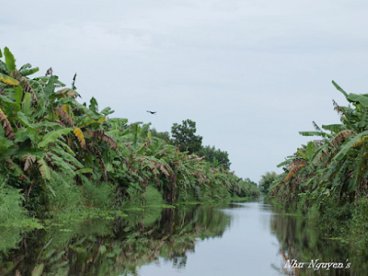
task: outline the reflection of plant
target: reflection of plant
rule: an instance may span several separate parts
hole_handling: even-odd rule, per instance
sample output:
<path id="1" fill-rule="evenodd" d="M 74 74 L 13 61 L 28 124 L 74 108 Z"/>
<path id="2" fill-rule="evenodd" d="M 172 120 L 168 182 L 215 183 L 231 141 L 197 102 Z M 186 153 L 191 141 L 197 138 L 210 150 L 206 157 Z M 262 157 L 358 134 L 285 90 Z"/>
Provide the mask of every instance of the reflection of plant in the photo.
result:
<path id="1" fill-rule="evenodd" d="M 366 243 L 360 245 L 365 250 L 361 251 L 356 250 L 356 244 L 352 245 L 339 239 L 326 239 L 327 231 L 323 231 L 315 221 L 309 220 L 302 216 L 294 216 L 278 214 L 272 217 L 271 222 L 271 228 L 278 240 L 280 245 L 280 253 L 285 261 L 295 259 L 301 262 L 309 262 L 317 259 L 327 262 L 329 261 L 346 263 L 348 259 L 352 266 L 347 272 L 350 275 L 364 275 L 368 268 L 366 260 L 368 258 L 366 250 Z M 314 271 L 308 269 L 295 271 L 295 275 L 311 275 Z M 331 273 L 336 272 L 336 275 L 339 275 L 340 270 L 330 269 Z M 339 219 L 335 221 L 339 224 Z M 355 231 L 359 229 L 354 227 Z"/>
<path id="2" fill-rule="evenodd" d="M 102 219 L 69 224 L 65 224 L 61 221 L 50 226 L 47 231 L 37 232 L 25 239 L 20 248 L 9 255 L 0 257 L 0 263 L 12 261 L 15 266 L 13 270 L 17 270 L 23 275 L 30 275 L 33 270 L 42 268 L 42 272 L 47 274 L 64 275 L 117 275 L 136 274 L 139 267 L 162 257 L 173 262 L 177 266 L 185 266 L 186 252 L 194 250 L 195 242 L 198 237 L 203 239 L 211 237 L 221 236 L 230 222 L 230 217 L 220 211 L 213 208 L 198 206 L 163 210 L 160 218 L 148 226 L 143 223 L 146 219 L 144 213 L 131 214 L 127 219 L 119 219 L 112 221 Z M 16 263 L 20 256 L 23 256 L 23 261 Z M 4 273 L 3 266 L 0 266 L 0 274 Z"/>

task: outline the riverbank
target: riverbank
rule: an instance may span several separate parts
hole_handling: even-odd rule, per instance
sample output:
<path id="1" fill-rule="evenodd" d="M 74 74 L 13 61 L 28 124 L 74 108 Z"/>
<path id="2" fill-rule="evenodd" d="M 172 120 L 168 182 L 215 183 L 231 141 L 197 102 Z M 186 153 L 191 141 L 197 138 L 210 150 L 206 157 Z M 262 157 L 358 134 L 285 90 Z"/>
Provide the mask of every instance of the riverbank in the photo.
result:
<path id="1" fill-rule="evenodd" d="M 229 201 L 233 197 L 257 197 L 259 193 L 256 183 L 248 179 L 242 179 L 230 170 L 230 162 L 227 152 L 211 147 L 202 145 L 202 137 L 197 134 L 195 121 L 185 120 L 180 124 L 174 123 L 171 133 L 154 130 L 149 123 L 130 123 L 125 118 L 112 118 L 113 111 L 108 107 L 101 110 L 95 97 L 81 104 L 75 75 L 69 88 L 50 69 L 43 75 L 32 77 L 39 69 L 28 64 L 17 67 L 15 57 L 6 46 L 0 54 L 0 165 L 0 207 L 3 224 L 25 223 L 36 224 L 38 220 L 52 219 L 56 215 L 77 213 L 88 216 L 93 212 L 116 212 L 133 206 L 146 205 L 145 201 L 155 201 L 156 205 L 195 201 L 201 202 L 220 201 Z"/>
<path id="2" fill-rule="evenodd" d="M 286 211 L 296 211 L 318 227 L 324 239 L 336 239 L 348 244 L 351 252 L 357 252 L 365 256 L 368 245 L 368 145 L 368 123 L 366 119 L 368 115 L 368 95 L 349 93 L 342 89 L 334 80 L 333 85 L 345 98 L 349 105 L 344 107 L 333 101 L 333 105 L 340 117 L 340 124 L 319 125 L 313 121 L 314 131 L 300 131 L 302 136 L 318 137 L 318 140 L 312 140 L 298 148 L 294 154 L 288 157 L 279 166 L 285 171 L 278 175 L 274 173 L 268 173 L 263 176 L 261 182 L 261 189 L 269 199 Z"/>

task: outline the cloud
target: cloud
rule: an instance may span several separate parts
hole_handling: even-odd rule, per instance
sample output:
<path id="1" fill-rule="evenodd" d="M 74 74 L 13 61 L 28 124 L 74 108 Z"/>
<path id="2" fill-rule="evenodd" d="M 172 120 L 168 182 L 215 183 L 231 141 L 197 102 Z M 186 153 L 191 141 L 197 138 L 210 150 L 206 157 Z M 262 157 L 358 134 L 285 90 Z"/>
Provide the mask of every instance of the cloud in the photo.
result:
<path id="1" fill-rule="evenodd" d="M 172 123 L 188 118 L 194 119 L 198 124 L 198 130 L 206 143 L 228 150 L 233 163 L 232 167 L 239 175 L 257 180 L 263 172 L 275 169 L 275 165 L 307 139 L 298 136 L 298 130 L 312 129 L 311 120 L 323 123 L 335 122 L 339 119 L 332 109 L 331 98 L 344 104 L 344 99 L 330 84 L 331 79 L 335 79 L 350 91 L 366 91 L 367 83 L 368 55 L 366 51 L 368 39 L 364 31 L 368 26 L 366 18 L 368 4 L 364 1 L 329 0 L 312 3 L 306 0 L 295 1 L 289 0 L 272 1 L 260 0 L 168 0 L 84 1 L 79 0 L 49 1 L 44 0 L 32 1 L 13 0 L 2 4 L 2 8 L 7 11 L 0 20 L 1 44 L 10 46 L 20 63 L 31 62 L 45 70 L 51 65 L 66 83 L 78 72 L 77 84 L 84 101 L 95 95 L 101 106 L 111 106 L 116 112 L 116 116 L 123 116 L 135 121 L 152 121 L 154 126 L 161 130 L 169 130 Z M 148 116 L 145 111 L 148 107 L 159 110 L 158 116 Z"/>

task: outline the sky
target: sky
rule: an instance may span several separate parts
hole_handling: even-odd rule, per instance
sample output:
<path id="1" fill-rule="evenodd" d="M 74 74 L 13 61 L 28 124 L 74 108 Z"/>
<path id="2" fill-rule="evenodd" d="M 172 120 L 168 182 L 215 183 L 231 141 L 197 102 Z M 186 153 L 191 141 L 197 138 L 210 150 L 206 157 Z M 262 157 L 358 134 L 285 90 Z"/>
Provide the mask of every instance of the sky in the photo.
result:
<path id="1" fill-rule="evenodd" d="M 248 177 L 257 182 L 265 171 L 280 170 L 275 166 L 309 139 L 299 136 L 298 130 L 313 130 L 312 120 L 322 124 L 338 122 L 338 115 L 333 111 L 332 98 L 342 105 L 346 102 L 330 83 L 334 80 L 349 92 L 364 93 L 368 91 L 368 19 L 368 2 L 357 0 L 328 0 L 318 1 L 296 0 L 154 0 L 91 0 L 87 1 L 75 0 L 52 1 L 38 0 L 0 0 L 2 13 L 0 19 L 0 47 L 8 46 L 16 56 L 19 65 L 29 62 L 40 67 L 42 74 L 51 66 L 64 83 L 71 84 L 73 75 L 77 72 L 77 86 L 84 102 L 95 96 L 101 108 L 109 106 L 115 111 L 113 116 L 127 118 L 131 121 L 151 122 L 153 127 L 161 131 L 169 131 L 172 124 L 189 118 L 197 122 L 197 130 L 206 145 L 213 145 L 229 152 L 233 170 L 241 177 Z M 157 111 L 155 116 L 146 113 L 146 109 Z"/>

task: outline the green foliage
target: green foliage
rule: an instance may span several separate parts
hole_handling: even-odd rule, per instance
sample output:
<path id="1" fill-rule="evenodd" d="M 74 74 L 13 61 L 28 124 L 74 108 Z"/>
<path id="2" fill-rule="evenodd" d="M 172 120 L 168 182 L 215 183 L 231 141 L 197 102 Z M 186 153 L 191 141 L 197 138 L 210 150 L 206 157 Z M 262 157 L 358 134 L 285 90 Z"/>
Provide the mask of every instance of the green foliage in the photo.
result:
<path id="1" fill-rule="evenodd" d="M 349 106 L 341 106 L 334 102 L 334 109 L 339 113 L 341 124 L 323 125 L 322 129 L 314 123 L 315 131 L 307 132 L 301 132 L 302 135 L 311 136 L 319 136 L 323 139 L 311 141 L 297 149 L 294 155 L 290 156 L 281 164 L 285 172 L 273 181 L 274 185 L 270 189 L 270 196 L 275 198 L 286 206 L 296 206 L 304 213 L 314 218 L 322 232 L 333 237 L 343 238 L 351 242 L 355 248 L 366 248 L 367 244 L 366 205 L 368 190 L 368 95 L 348 93 L 335 82 L 333 84 L 337 90 L 342 93 L 350 104 Z"/>
<path id="2" fill-rule="evenodd" d="M 41 226 L 35 219 L 27 217 L 27 210 L 23 206 L 23 197 L 19 190 L 9 186 L 7 182 L 7 179 L 0 175 L 0 231 L 0 240 L 3 242 L 0 242 L 0 251 L 6 249 L 10 244 L 14 244 L 20 237 L 21 233 L 25 230 L 35 228 L 41 228 Z M 13 231 L 14 235 L 11 234 Z"/>
<path id="3" fill-rule="evenodd" d="M 217 167 L 220 166 L 228 170 L 230 169 L 231 162 L 230 162 L 228 154 L 226 151 L 223 151 L 212 146 L 206 146 L 201 148 L 201 149 L 198 153 L 199 156 L 204 156 L 205 160 Z"/>
<path id="4" fill-rule="evenodd" d="M 17 222 L 22 220 L 26 218 L 26 211 L 22 206 L 22 202 L 23 198 L 19 190 L 9 187 L 5 183 L 3 179 L 1 184 L 0 182 L 0 225 L 16 225 Z"/>
<path id="5" fill-rule="evenodd" d="M 161 194 L 160 193 L 156 188 L 151 185 L 149 185 L 143 194 L 143 197 L 145 201 L 145 205 L 148 206 L 152 206 L 156 205 L 159 206 L 165 203 L 164 202 L 164 201 Z"/>
<path id="6" fill-rule="evenodd" d="M 72 131 L 71 130 L 70 128 L 64 128 L 60 129 L 54 130 L 46 134 L 39 143 L 38 146 L 40 148 L 44 148 L 50 144 L 55 142 L 63 136 L 68 134 Z"/>
<path id="7" fill-rule="evenodd" d="M 181 124 L 174 123 L 171 130 L 171 134 L 173 138 L 173 142 L 180 150 L 184 152 L 195 153 L 199 152 L 202 146 L 202 137 L 196 134 L 197 129 L 196 128 L 196 124 L 193 120 L 188 119 L 181 122 L 183 123 Z"/>
<path id="8" fill-rule="evenodd" d="M 178 147 L 180 151 L 185 152 L 193 153 L 203 158 L 207 161 L 211 163 L 215 167 L 222 167 L 227 170 L 229 170 L 231 165 L 227 151 L 223 151 L 212 146 L 202 146 L 202 137 L 196 134 L 196 123 L 193 121 L 188 119 L 183 121 L 182 120 L 182 124 L 173 124 L 171 132 L 173 139 L 171 140 L 174 145 Z M 155 130 L 154 134 L 163 137 L 166 142 L 168 133 L 157 133 Z"/>
<path id="9" fill-rule="evenodd" d="M 298 149 L 296 153 L 287 159 L 283 164 L 284 173 L 272 190 L 273 195 L 287 201 L 294 200 L 298 201 L 302 197 L 307 198 L 306 204 L 319 204 L 327 197 L 335 197 L 338 203 L 347 204 L 367 195 L 368 169 L 368 94 L 355 94 L 344 91 L 340 86 L 333 82 L 334 86 L 345 96 L 347 101 L 352 105 L 347 107 L 340 106 L 334 102 L 334 108 L 341 116 L 341 124 L 325 125 L 322 126 L 323 130 L 315 124 L 316 131 L 312 132 L 302 132 L 302 134 L 323 136 L 323 140 L 318 140 L 312 141 Z"/>
<path id="10" fill-rule="evenodd" d="M 352 215 L 352 222 L 350 227 L 349 236 L 353 239 L 355 246 L 356 251 L 360 254 L 366 253 L 366 249 L 368 246 L 368 234 L 367 236 L 368 230 L 368 198 L 362 198 L 355 203 L 354 209 Z"/>
<path id="11" fill-rule="evenodd" d="M 83 186 L 81 187 L 85 202 L 86 205 L 90 207 L 98 208 L 103 209 L 110 209 L 113 207 L 114 203 L 113 201 L 114 197 L 114 187 L 111 185 L 107 183 L 101 183 L 97 185 L 93 184 L 93 183 L 86 179 L 83 182 Z"/>
<path id="12" fill-rule="evenodd" d="M 273 172 L 268 172 L 261 176 L 261 181 L 260 179 L 259 186 L 260 192 L 266 195 L 267 195 L 270 189 L 270 188 L 274 183 L 277 178 L 277 173 Z"/>
<path id="13" fill-rule="evenodd" d="M 7 180 L 4 186 L 7 192 L 5 196 L 11 198 L 17 195 L 24 199 L 24 205 L 13 199 L 17 206 L 24 206 L 31 215 L 41 218 L 46 218 L 67 213 L 71 210 L 120 208 L 132 202 L 143 205 L 152 201 L 173 203 L 184 200 L 227 200 L 232 196 L 258 196 L 257 191 L 248 182 L 239 178 L 229 171 L 228 153 L 208 147 L 202 148 L 202 137 L 196 134 L 196 123 L 190 120 L 183 121 L 182 125 L 174 124 L 172 130 L 173 140 L 171 141 L 168 134 L 155 131 L 149 124 L 137 123 L 129 124 L 127 119 L 107 118 L 113 111 L 109 108 L 100 109 L 96 99 L 92 98 L 88 104 L 78 102 L 79 94 L 76 90 L 75 77 L 71 88 L 66 87 L 55 75 L 49 75 L 30 78 L 39 68 L 26 64 L 17 69 L 13 54 L 6 48 L 4 52 L 4 58 L 0 59 L 0 161 L 0 174 Z M 206 158 L 200 156 L 200 149 Z"/>
<path id="14" fill-rule="evenodd" d="M 20 228 L 15 226 L 0 226 L 0 254 L 4 253 L 5 254 L 10 250 L 16 248 L 19 243 L 22 239 L 22 235 L 24 231 Z"/>
<path id="15" fill-rule="evenodd" d="M 14 57 L 10 50 L 9 51 L 8 47 L 5 47 L 4 50 L 5 62 L 8 72 L 12 72 L 16 70 L 15 58 Z"/>
<path id="16" fill-rule="evenodd" d="M 52 172 L 53 181 L 49 183 L 53 193 L 49 194 L 48 203 L 50 212 L 55 215 L 65 212 L 74 212 L 83 208 L 83 196 L 80 187 L 76 186 L 73 182 L 73 178 L 69 175 L 65 175 L 57 174 L 56 172 Z"/>
<path id="17" fill-rule="evenodd" d="M 158 131 L 154 128 L 150 130 L 153 137 L 156 137 L 164 141 L 169 144 L 173 143 L 172 142 L 170 137 L 170 133 L 166 131 L 167 132 L 162 132 Z"/>

